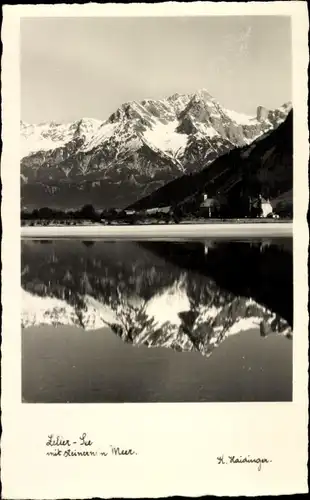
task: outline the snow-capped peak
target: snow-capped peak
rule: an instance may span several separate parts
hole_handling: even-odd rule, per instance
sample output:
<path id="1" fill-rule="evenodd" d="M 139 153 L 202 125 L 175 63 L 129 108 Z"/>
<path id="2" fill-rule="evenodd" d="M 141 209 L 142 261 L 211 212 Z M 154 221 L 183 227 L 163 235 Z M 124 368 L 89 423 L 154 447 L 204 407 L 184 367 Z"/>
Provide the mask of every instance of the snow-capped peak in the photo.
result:
<path id="1" fill-rule="evenodd" d="M 64 147 L 70 142 L 81 135 L 83 135 L 85 143 L 90 142 L 101 126 L 103 122 L 99 120 L 90 118 L 83 118 L 70 123 L 46 122 L 34 125 L 35 124 L 29 124 L 22 121 L 20 126 L 21 130 L 21 158 L 40 151 L 48 151 Z"/>
<path id="2" fill-rule="evenodd" d="M 193 98 L 200 99 L 206 101 L 217 102 L 215 98 L 204 88 L 201 89 L 197 91 L 193 94 Z"/>

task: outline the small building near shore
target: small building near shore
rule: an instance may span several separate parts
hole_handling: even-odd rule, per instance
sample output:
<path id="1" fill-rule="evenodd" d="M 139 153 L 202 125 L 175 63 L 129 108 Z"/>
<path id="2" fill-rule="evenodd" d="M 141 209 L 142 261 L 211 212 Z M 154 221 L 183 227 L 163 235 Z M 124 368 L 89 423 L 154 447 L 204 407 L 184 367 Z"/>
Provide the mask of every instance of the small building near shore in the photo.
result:
<path id="1" fill-rule="evenodd" d="M 271 214 L 272 214 L 273 210 L 273 209 L 269 201 L 270 200 L 266 200 L 262 201 L 262 217 L 266 217 Z"/>
<path id="2" fill-rule="evenodd" d="M 269 199 L 264 198 L 260 196 L 257 200 L 254 201 L 252 205 L 254 208 L 258 208 L 260 204 L 261 212 L 259 215 L 259 217 L 265 218 L 272 214 L 273 213 L 273 209 Z"/>
<path id="3" fill-rule="evenodd" d="M 211 217 L 219 210 L 220 206 L 220 202 L 215 198 L 209 198 L 207 194 L 203 194 L 203 200 L 200 206 L 200 209 L 206 209 L 209 217 Z"/>

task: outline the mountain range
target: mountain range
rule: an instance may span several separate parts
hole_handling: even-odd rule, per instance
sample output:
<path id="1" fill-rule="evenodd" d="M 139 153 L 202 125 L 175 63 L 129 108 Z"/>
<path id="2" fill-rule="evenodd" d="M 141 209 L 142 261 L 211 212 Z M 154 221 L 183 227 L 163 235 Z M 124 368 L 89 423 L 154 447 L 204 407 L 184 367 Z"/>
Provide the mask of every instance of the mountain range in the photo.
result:
<path id="1" fill-rule="evenodd" d="M 46 206 L 63 209 L 78 208 L 89 202 L 97 208 L 124 208 L 149 195 L 171 181 L 188 174 L 195 174 L 211 164 L 221 156 L 235 149 L 247 147 L 262 136 L 274 131 L 286 118 L 291 108 L 291 103 L 286 103 L 278 109 L 271 110 L 258 106 L 256 116 L 249 116 L 229 110 L 220 105 L 206 90 L 202 89 L 192 94 L 176 94 L 161 100 L 146 99 L 123 104 L 105 121 L 84 118 L 69 124 L 49 123 L 34 124 L 20 123 L 21 138 L 20 149 L 21 175 L 21 199 L 22 207 L 30 209 Z"/>

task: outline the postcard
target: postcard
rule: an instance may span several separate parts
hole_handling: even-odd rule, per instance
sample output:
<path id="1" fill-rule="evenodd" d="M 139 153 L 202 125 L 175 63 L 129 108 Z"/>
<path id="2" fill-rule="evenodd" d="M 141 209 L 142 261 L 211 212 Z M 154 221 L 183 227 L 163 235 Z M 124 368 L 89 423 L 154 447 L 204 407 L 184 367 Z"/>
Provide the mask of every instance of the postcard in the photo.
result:
<path id="1" fill-rule="evenodd" d="M 2 74 L 2 228 L 2 433 L 1 474 L 4 499 L 116 498 L 278 495 L 307 493 L 308 395 L 307 228 L 309 139 L 307 121 L 308 20 L 306 2 L 212 2 L 140 4 L 72 4 L 4 6 Z"/>

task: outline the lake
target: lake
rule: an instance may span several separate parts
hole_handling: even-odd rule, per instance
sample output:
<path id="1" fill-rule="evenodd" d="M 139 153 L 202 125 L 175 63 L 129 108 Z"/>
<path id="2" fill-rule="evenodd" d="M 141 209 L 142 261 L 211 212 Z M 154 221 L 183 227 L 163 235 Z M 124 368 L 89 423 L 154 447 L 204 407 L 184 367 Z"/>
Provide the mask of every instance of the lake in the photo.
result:
<path id="1" fill-rule="evenodd" d="M 113 241 L 69 239 L 22 240 L 21 268 L 22 304 L 21 320 L 22 332 L 22 401 L 30 403 L 211 402 L 292 401 L 293 283 L 292 238 L 261 240 L 231 241 L 223 239 L 203 241 Z"/>

